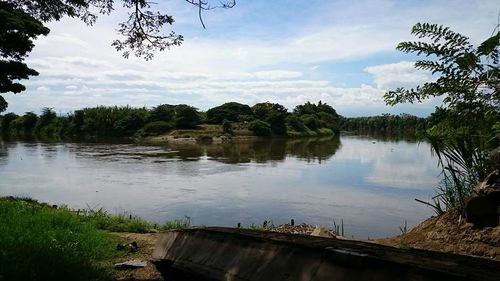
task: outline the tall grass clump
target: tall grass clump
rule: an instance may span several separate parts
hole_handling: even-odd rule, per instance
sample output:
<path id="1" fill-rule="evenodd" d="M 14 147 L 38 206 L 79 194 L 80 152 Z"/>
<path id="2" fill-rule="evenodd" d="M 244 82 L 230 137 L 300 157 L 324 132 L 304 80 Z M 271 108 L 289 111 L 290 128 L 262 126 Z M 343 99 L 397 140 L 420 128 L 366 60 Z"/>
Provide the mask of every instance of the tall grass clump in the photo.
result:
<path id="1" fill-rule="evenodd" d="M 191 221 L 189 217 L 168 221 L 162 224 L 156 224 L 135 216 L 123 213 L 121 214 L 110 214 L 102 208 L 96 209 L 88 208 L 79 214 L 79 219 L 92 225 L 99 229 L 115 232 L 125 232 L 144 233 L 153 232 L 161 230 L 181 229 L 191 227 Z"/>
<path id="2" fill-rule="evenodd" d="M 437 188 L 437 195 L 433 197 L 433 203 L 428 203 L 418 200 L 431 206 L 438 215 L 448 210 L 457 210 L 464 215 L 465 205 L 467 198 L 471 196 L 477 183 L 483 180 L 491 170 L 491 164 L 486 146 L 486 142 L 483 137 L 463 136 L 459 137 L 445 139 L 434 137 L 430 137 L 432 153 L 438 157 L 438 164 L 442 171 L 441 173 L 442 179 Z"/>
<path id="3" fill-rule="evenodd" d="M 91 224 L 83 223 L 77 215 L 62 209 L 56 209 L 44 204 L 16 199 L 6 198 L 0 198 L 0 280 L 108 280 L 111 276 L 111 272 L 103 267 L 102 262 L 106 259 L 116 255 L 116 242 L 107 234 Z"/>

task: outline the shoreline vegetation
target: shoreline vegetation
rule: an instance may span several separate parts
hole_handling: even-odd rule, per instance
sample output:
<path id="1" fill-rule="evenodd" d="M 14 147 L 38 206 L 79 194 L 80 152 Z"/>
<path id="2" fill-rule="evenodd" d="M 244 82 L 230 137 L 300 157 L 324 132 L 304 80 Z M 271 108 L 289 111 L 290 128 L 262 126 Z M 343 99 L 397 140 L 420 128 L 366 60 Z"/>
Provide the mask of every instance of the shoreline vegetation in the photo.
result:
<path id="1" fill-rule="evenodd" d="M 0 197 L 0 223 L 3 227 L 0 233 L 0 238 L 4 245 L 0 254 L 0 280 L 117 280 L 124 276 L 159 276 L 159 272 L 151 263 L 151 253 L 161 231 L 188 228 L 192 227 L 190 218 L 168 221 L 162 224 L 155 224 L 129 214 L 110 214 L 101 209 L 74 210 L 64 206 L 51 205 L 28 198 Z M 365 241 L 406 249 L 413 248 L 440 251 L 500 260 L 500 249 L 498 245 L 500 237 L 500 226 L 487 228 L 478 231 L 473 225 L 460 219 L 458 212 L 449 212 L 429 218 L 409 231 L 405 228 L 398 236 Z M 276 226 L 270 221 L 265 221 L 263 225 L 240 225 L 234 226 L 243 229 L 328 237 L 340 239 L 348 239 L 338 235 L 344 231 L 343 225 L 335 225 L 334 229 L 304 224 L 288 224 Z M 142 270 L 116 270 L 112 264 L 138 258 L 146 260 L 148 265 Z M 458 242 L 455 237 L 461 237 Z"/>
<path id="2" fill-rule="evenodd" d="M 168 221 L 162 224 L 155 224 L 134 216 L 124 214 L 112 215 L 101 209 L 73 210 L 65 206 L 54 206 L 28 198 L 0 197 L 0 239 L 2 246 L 0 253 L 0 280 L 112 280 L 117 273 L 113 269 L 113 263 L 116 259 L 133 258 L 135 251 L 130 251 L 126 246 L 118 247 L 124 243 L 131 243 L 115 233 L 153 233 L 173 229 L 179 229 L 191 227 L 190 218 Z"/>
<path id="3" fill-rule="evenodd" d="M 113 280 L 119 272 L 113 269 L 113 262 L 121 260 L 135 258 L 142 253 L 137 253 L 139 247 L 143 248 L 147 244 L 152 247 L 158 237 L 154 234 L 164 231 L 176 229 L 183 229 L 192 227 L 190 217 L 165 222 L 161 224 L 153 223 L 129 214 L 111 214 L 102 209 L 73 210 L 66 206 L 59 206 L 42 203 L 30 198 L 0 197 L 0 240 L 4 244 L 0 253 L 0 280 Z M 248 226 L 238 224 L 238 228 L 260 231 L 271 231 L 309 235 L 313 235 L 316 228 L 335 238 L 340 229 L 334 230 L 302 224 L 294 226 L 286 225 L 274 226 L 271 221 L 266 221 L 262 226 L 253 224 Z M 143 242 L 130 251 L 130 235 L 141 241 L 147 237 L 148 243 Z"/>
<path id="4" fill-rule="evenodd" d="M 406 114 L 396 115 L 385 114 L 380 116 L 347 118 L 341 116 L 329 105 L 320 101 L 316 104 L 308 102 L 297 106 L 290 112 L 281 104 L 265 102 L 251 106 L 235 102 L 228 102 L 204 112 L 185 104 L 175 105 L 163 104 L 149 109 L 144 107 L 140 108 L 111 106 L 100 106 L 78 110 L 59 117 L 52 108 L 43 108 L 40 116 L 31 111 L 21 115 L 9 113 L 0 116 L 0 132 L 3 138 L 57 140 L 88 139 L 129 139 L 139 142 L 151 143 L 180 142 L 209 142 L 217 143 L 260 138 L 292 138 L 334 136 L 343 131 L 384 134 L 407 134 L 415 136 L 423 136 L 431 118 L 422 118 Z"/>

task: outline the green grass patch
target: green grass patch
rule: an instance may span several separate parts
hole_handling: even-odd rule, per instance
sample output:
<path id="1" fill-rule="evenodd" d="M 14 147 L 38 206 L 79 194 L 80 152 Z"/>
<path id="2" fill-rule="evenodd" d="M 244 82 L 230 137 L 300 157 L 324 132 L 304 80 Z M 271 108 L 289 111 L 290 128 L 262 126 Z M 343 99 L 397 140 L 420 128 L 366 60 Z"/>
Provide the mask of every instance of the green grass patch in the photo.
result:
<path id="1" fill-rule="evenodd" d="M 114 215 L 108 213 L 102 209 L 81 211 L 77 212 L 66 207 L 54 208 L 50 205 L 27 198 L 17 198 L 8 197 L 0 199 L 0 280 L 111 280 L 113 276 L 110 260 L 126 253 L 116 249 L 116 245 L 123 241 L 107 232 L 137 232 L 141 233 L 190 227 L 191 223 L 188 217 L 159 224 L 155 224 L 139 218 L 124 214 Z"/>
<path id="2" fill-rule="evenodd" d="M 266 223 L 261 225 L 257 225 L 253 223 L 252 224 L 247 226 L 242 226 L 238 228 L 244 229 L 258 231 L 269 231 L 273 229 L 275 227 L 271 219 L 270 221 L 266 221 Z"/>
<path id="3" fill-rule="evenodd" d="M 101 208 L 102 209 L 89 209 L 82 211 L 79 216 L 80 220 L 93 225 L 99 229 L 115 232 L 127 232 L 144 233 L 175 229 L 181 229 L 191 227 L 191 222 L 189 217 L 165 222 L 161 224 L 156 224 L 135 216 L 124 214 L 115 214 L 117 215 L 110 214 Z"/>
<path id="4" fill-rule="evenodd" d="M 113 238 L 108 234 L 91 224 L 83 223 L 78 216 L 66 210 L 52 208 L 45 204 L 6 198 L 0 198 L 0 280 L 106 280 L 111 279 L 112 271 L 103 265 L 104 261 L 120 254 L 116 249 L 117 240 Z"/>

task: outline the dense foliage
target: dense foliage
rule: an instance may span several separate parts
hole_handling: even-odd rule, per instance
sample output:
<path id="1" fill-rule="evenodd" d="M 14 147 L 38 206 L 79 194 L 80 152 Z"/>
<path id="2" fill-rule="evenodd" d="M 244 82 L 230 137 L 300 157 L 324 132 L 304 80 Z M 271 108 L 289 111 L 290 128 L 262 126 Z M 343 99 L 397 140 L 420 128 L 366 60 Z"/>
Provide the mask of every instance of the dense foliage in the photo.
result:
<path id="1" fill-rule="evenodd" d="M 32 112 L 28 112 L 21 116 L 11 113 L 0 116 L 0 131 L 5 135 L 18 136 L 69 137 L 114 137 L 153 136 L 163 134 L 175 129 L 202 130 L 199 125 L 205 122 L 214 126 L 219 126 L 223 134 L 231 135 L 242 131 L 249 130 L 258 136 L 307 136 L 330 135 L 340 131 L 340 122 L 341 118 L 332 107 L 320 101 L 317 105 L 309 102 L 298 106 L 290 113 L 283 105 L 268 102 L 256 104 L 252 107 L 234 102 L 230 102 L 213 108 L 204 113 L 189 105 L 176 105 L 162 104 L 150 109 L 144 108 L 100 106 L 78 110 L 63 116 L 59 116 L 50 108 L 44 108 L 40 116 Z"/>
<path id="2" fill-rule="evenodd" d="M 342 120 L 342 130 L 347 131 L 354 131 L 364 133 L 389 134 L 387 135 L 397 134 L 424 135 L 429 122 L 429 118 L 422 118 L 407 114 L 395 115 L 385 114 L 378 116 L 362 117 L 346 118 Z"/>
<path id="3" fill-rule="evenodd" d="M 222 105 L 209 109 L 206 113 L 207 122 L 213 124 L 221 124 L 225 120 L 233 122 L 238 122 L 247 121 L 253 119 L 253 113 L 250 106 L 242 104 L 235 102 L 229 102 Z"/>
<path id="4" fill-rule="evenodd" d="M 412 28 L 412 34 L 426 41 L 410 42 L 401 42 L 396 48 L 402 52 L 425 55 L 427 59 L 416 61 L 415 68 L 431 71 L 437 79 L 412 89 L 399 88 L 394 91 L 387 92 L 384 97 L 388 105 L 409 102 L 411 103 L 434 97 L 443 97 L 443 103 L 429 118 L 428 136 L 442 169 L 442 182 L 437 188 L 438 193 L 429 204 L 438 213 L 455 208 L 463 213 L 466 200 L 472 193 L 477 182 L 483 180 L 494 166 L 488 156 L 489 150 L 499 146 L 500 108 L 500 34 L 497 27 L 492 35 L 477 47 L 472 45 L 468 38 L 445 27 L 434 24 L 418 24 Z"/>
<path id="5" fill-rule="evenodd" d="M 31 76 L 35 76 L 39 73 L 29 67 L 22 61 L 34 47 L 33 41 L 40 35 L 46 35 L 50 32 L 42 23 L 21 10 L 16 9 L 13 3 L 0 2 L 0 93 L 8 93 L 6 92 L 18 93 L 25 90 L 25 86 L 19 83 L 19 80 L 27 79 Z M 0 95 L 0 112 L 5 111 L 8 105 L 4 98 Z"/>
<path id="6" fill-rule="evenodd" d="M 41 115 L 39 116 L 32 112 L 28 112 L 21 116 L 11 113 L 6 114 L 1 118 L 0 125 L 0 131 L 4 134 L 15 136 L 69 137 L 75 136 L 82 137 L 130 137 L 138 133 L 146 135 L 157 135 L 168 131 L 173 128 L 183 129 L 192 128 L 199 124 L 200 120 L 199 113 L 195 108 L 187 105 L 161 105 L 150 110 L 143 108 L 133 108 L 128 106 L 122 107 L 110 107 L 100 106 L 92 108 L 85 108 L 63 116 L 57 116 L 55 112 L 49 108 L 44 108 Z"/>
<path id="7" fill-rule="evenodd" d="M 418 23 L 412 29 L 412 34 L 427 41 L 409 42 L 401 42 L 396 48 L 403 52 L 426 56 L 426 60 L 420 60 L 415 63 L 416 68 L 429 71 L 438 78 L 434 81 L 425 83 L 413 89 L 398 88 L 394 91 L 387 92 L 384 97 L 388 105 L 417 102 L 434 97 L 443 97 L 443 104 L 436 112 L 432 118 L 439 127 L 430 131 L 433 135 L 446 134 L 471 134 L 492 137 L 492 128 L 500 123 L 500 67 L 499 63 L 500 49 L 500 31 L 496 31 L 492 36 L 476 47 L 471 44 L 468 38 L 445 27 L 434 24 Z"/>

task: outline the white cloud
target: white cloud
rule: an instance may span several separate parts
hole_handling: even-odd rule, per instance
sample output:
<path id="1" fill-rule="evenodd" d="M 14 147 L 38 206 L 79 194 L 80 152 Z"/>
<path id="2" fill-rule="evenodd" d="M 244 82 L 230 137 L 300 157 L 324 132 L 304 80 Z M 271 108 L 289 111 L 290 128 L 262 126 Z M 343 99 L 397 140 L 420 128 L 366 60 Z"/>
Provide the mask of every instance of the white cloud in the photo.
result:
<path id="1" fill-rule="evenodd" d="M 366 67 L 364 70 L 369 73 L 373 75 L 375 84 L 376 84 L 377 88 L 388 90 L 393 89 L 400 87 L 414 87 L 424 82 L 429 81 L 431 77 L 428 72 L 416 69 L 414 65 L 416 62 L 406 61 L 402 61 L 397 63 L 379 65 Z"/>
<path id="2" fill-rule="evenodd" d="M 52 46 L 57 45 L 61 47 L 61 48 L 65 48 L 69 46 L 74 47 L 86 48 L 90 47 L 89 43 L 77 37 L 76 35 L 68 33 L 63 33 L 55 34 L 49 33 L 49 36 L 43 36 L 39 38 L 35 43 L 39 46 Z"/>
<path id="3" fill-rule="evenodd" d="M 39 87 L 38 88 L 37 86 L 36 91 L 45 92 L 49 91 L 50 89 L 49 87 L 41 86 Z"/>
<path id="4" fill-rule="evenodd" d="M 263 79 L 283 79 L 298 78 L 302 76 L 301 72 L 294 71 L 278 70 L 273 70 L 269 71 L 263 71 L 255 72 L 253 73 L 256 78 Z"/>
<path id="5" fill-rule="evenodd" d="M 399 60 L 394 49 L 399 41 L 413 39 L 409 32 L 411 25 L 419 21 L 426 21 L 442 23 L 471 36 L 474 42 L 490 33 L 488 27 L 495 25 L 496 17 L 489 19 L 496 1 L 442 1 L 423 4 L 418 3 L 402 4 L 398 1 L 385 0 L 381 1 L 336 1 L 314 5 L 314 17 L 287 19 L 286 30 L 280 28 L 286 25 L 273 25 L 282 14 L 271 9 L 260 11 L 259 18 L 263 21 L 243 22 L 239 19 L 254 12 L 235 9 L 211 14 L 209 30 L 201 30 L 193 9 L 173 6 L 173 11 L 180 11 L 176 27 L 187 37 L 184 45 L 158 54 L 151 62 L 135 58 L 125 59 L 109 45 L 116 36 L 116 24 L 125 14 L 120 10 L 110 17 L 102 17 L 94 27 L 88 27 L 77 20 L 67 19 L 49 24 L 51 34 L 38 40 L 27 64 L 41 72 L 39 76 L 26 82 L 29 92 L 7 97 L 12 111 L 38 110 L 41 106 L 53 106 L 68 110 L 100 104 L 154 105 L 159 102 L 180 103 L 191 103 L 203 109 L 232 100 L 251 104 L 267 100 L 282 103 L 289 107 L 307 101 L 322 100 L 334 105 L 340 112 L 354 108 L 363 111 L 388 112 L 382 100 L 383 91 L 400 86 L 410 87 L 427 80 L 430 76 L 414 69 L 410 61 L 367 66 L 365 60 L 394 62 Z M 352 71 L 353 80 L 340 81 L 332 79 Z M 261 9 L 268 3 L 253 3 L 246 6 L 258 5 Z M 334 68 L 336 62 L 350 69 Z M 214 27 L 222 28 L 216 32 L 209 32 Z M 373 76 L 373 80 L 365 77 L 367 72 Z"/>

